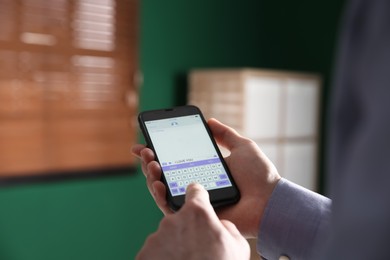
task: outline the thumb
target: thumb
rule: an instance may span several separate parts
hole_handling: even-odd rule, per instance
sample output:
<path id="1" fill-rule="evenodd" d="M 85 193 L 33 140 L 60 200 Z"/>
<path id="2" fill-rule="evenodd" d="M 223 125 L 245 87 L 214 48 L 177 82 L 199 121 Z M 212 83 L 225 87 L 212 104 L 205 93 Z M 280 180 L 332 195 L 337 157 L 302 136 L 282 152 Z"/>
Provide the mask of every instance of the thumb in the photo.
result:
<path id="1" fill-rule="evenodd" d="M 239 135 L 237 131 L 213 118 L 212 118 L 208 120 L 208 124 L 211 131 L 218 144 L 219 144 L 228 149 L 228 150 L 232 150 L 232 149 L 240 144 L 244 139 L 241 135 Z"/>

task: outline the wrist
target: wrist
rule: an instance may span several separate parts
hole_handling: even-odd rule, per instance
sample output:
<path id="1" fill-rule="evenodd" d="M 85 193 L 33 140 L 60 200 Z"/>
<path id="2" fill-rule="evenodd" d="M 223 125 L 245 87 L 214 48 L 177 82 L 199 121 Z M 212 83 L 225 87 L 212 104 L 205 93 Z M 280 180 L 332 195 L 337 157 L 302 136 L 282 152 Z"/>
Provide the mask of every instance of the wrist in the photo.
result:
<path id="1" fill-rule="evenodd" d="M 266 185 L 254 196 L 250 200 L 246 216 L 246 222 L 249 224 L 246 228 L 247 231 L 245 237 L 248 238 L 257 238 L 264 214 L 270 198 L 275 188 L 281 179 L 282 178 L 278 175 Z"/>
<path id="2" fill-rule="evenodd" d="M 256 192 L 250 191 L 242 191 L 242 196 L 239 202 L 235 205 L 222 208 L 218 209 L 217 212 L 220 219 L 226 219 L 234 223 L 239 231 L 244 237 L 248 239 L 253 238 L 257 238 L 261 221 L 270 197 L 279 180 L 280 180 L 280 176 L 277 177 L 266 185 L 262 186 L 261 184 L 259 187 L 263 187 L 260 192 L 258 189 Z"/>

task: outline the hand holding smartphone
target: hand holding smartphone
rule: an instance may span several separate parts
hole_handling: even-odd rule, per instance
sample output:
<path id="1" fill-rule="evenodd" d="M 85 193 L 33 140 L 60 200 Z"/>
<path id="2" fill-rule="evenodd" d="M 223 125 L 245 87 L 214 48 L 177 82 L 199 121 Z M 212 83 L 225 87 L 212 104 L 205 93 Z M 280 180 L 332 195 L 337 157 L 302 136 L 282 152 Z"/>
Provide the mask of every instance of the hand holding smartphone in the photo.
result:
<path id="1" fill-rule="evenodd" d="M 169 109 L 147 111 L 140 113 L 138 118 L 140 127 L 147 143 L 147 146 L 153 150 L 157 160 L 160 164 L 162 169 L 162 175 L 161 179 L 167 188 L 167 199 L 168 203 L 173 210 L 177 210 L 184 204 L 186 187 L 193 182 L 201 183 L 209 193 L 211 204 L 216 207 L 237 202 L 241 196 L 235 183 L 201 112 L 196 106 L 183 106 Z"/>

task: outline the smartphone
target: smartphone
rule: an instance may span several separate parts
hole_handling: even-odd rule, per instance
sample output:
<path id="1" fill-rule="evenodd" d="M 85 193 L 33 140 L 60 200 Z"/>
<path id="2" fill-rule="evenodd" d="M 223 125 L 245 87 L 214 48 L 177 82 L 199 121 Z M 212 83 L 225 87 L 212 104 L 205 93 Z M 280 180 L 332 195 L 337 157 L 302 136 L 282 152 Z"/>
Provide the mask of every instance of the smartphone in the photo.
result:
<path id="1" fill-rule="evenodd" d="M 154 151 L 156 159 L 161 166 L 162 172 L 161 180 L 167 186 L 167 201 L 171 208 L 176 211 L 184 204 L 186 188 L 190 183 L 195 182 L 201 184 L 209 193 L 210 201 L 213 207 L 217 207 L 237 202 L 240 197 L 239 191 L 226 164 L 207 124 L 199 108 L 190 105 L 166 109 L 156 110 L 141 112 L 138 117 L 139 124 L 148 147 Z"/>

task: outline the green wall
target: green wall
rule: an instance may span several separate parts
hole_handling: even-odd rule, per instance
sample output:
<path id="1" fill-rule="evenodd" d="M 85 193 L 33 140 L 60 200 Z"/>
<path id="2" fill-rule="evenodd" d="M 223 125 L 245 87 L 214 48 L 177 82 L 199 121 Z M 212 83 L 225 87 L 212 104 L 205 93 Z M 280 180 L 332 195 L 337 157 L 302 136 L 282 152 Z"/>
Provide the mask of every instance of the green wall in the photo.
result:
<path id="1" fill-rule="evenodd" d="M 146 235 L 155 229 L 160 216 L 144 186 L 144 177 L 138 174 L 134 176 L 119 176 L 87 180 L 70 181 L 13 187 L 0 190 L 0 260 L 20 260 L 24 259 L 33 260 L 56 259 L 133 259 L 135 254 L 141 246 Z"/>
<path id="2" fill-rule="evenodd" d="M 185 103 L 186 74 L 191 68 L 235 67 L 258 67 L 320 72 L 328 81 L 333 55 L 336 30 L 343 0 L 314 1 L 307 0 L 293 1 L 288 0 L 272 1 L 250 0 L 237 1 L 229 0 L 200 0 L 184 1 L 178 0 L 164 1 L 142 0 L 143 9 L 141 37 L 141 67 L 144 74 L 144 86 L 142 90 L 141 104 L 143 108 L 152 108 L 176 105 Z"/>
<path id="3" fill-rule="evenodd" d="M 147 109 L 184 104 L 186 92 L 186 74 L 190 68 L 224 67 L 260 67 L 321 72 L 325 77 L 327 87 L 331 66 L 338 18 L 342 5 L 340 0 L 316 1 L 292 1 L 288 0 L 278 1 L 244 0 L 240 1 L 220 0 L 173 0 L 169 1 L 147 0 L 139 0 L 141 4 L 140 15 L 140 66 L 144 76 L 144 84 L 141 90 L 140 109 Z M 142 173 L 93 179 L 23 185 L 0 189 L 0 259 L 8 260 L 83 259 L 133 259 L 147 235 L 156 229 L 161 216 L 146 190 Z"/>

